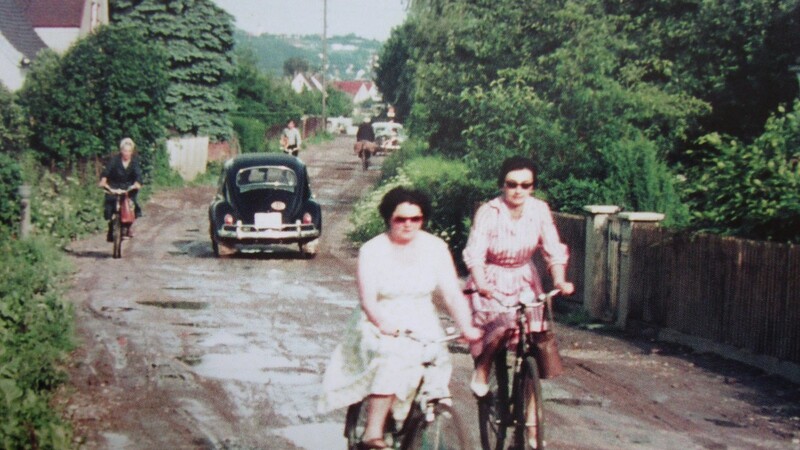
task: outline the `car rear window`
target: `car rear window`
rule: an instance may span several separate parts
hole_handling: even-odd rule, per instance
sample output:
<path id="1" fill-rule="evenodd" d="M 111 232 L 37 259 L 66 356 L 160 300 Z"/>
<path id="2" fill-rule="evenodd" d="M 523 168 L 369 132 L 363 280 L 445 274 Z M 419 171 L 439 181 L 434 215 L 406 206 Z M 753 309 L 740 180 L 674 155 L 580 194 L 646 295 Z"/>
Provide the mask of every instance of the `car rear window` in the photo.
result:
<path id="1" fill-rule="evenodd" d="M 297 182 L 297 177 L 294 171 L 286 167 L 280 166 L 261 166 L 241 169 L 236 176 L 236 184 L 240 192 L 246 192 L 258 189 L 276 189 L 294 192 Z"/>

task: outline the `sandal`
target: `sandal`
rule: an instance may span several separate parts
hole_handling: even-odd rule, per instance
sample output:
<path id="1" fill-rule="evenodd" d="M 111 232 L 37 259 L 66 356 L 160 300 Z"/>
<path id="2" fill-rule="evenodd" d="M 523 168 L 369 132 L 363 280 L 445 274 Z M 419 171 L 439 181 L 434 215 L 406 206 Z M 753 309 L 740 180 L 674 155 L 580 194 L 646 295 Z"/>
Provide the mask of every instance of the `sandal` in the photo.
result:
<path id="1" fill-rule="evenodd" d="M 363 441 L 358 444 L 358 448 L 362 450 L 375 449 L 385 449 L 390 448 L 386 442 L 381 438 L 375 438 Z"/>
<path id="2" fill-rule="evenodd" d="M 537 426 L 534 424 L 530 424 L 526 423 L 526 438 L 529 448 L 534 449 L 538 449 L 537 436 Z"/>

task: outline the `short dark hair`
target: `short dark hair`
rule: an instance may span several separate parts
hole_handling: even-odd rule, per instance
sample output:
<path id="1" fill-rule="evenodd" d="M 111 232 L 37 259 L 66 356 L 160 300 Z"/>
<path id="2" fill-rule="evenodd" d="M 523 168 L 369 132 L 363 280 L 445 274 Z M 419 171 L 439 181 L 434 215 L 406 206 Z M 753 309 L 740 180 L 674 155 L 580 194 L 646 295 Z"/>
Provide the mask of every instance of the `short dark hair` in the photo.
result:
<path id="1" fill-rule="evenodd" d="M 409 203 L 417 206 L 421 209 L 423 217 L 423 224 L 429 217 L 431 210 L 431 203 L 429 197 L 421 191 L 400 186 L 392 189 L 384 195 L 378 208 L 381 215 L 387 227 L 389 226 L 392 215 L 397 207 L 403 203 Z"/>
<path id="2" fill-rule="evenodd" d="M 498 177 L 498 186 L 501 187 L 505 184 L 505 179 L 509 172 L 517 170 L 522 170 L 526 169 L 532 172 L 534 179 L 534 186 L 536 185 L 538 180 L 537 173 L 538 171 L 535 162 L 530 158 L 519 156 L 514 156 L 508 158 L 503 161 Z"/>

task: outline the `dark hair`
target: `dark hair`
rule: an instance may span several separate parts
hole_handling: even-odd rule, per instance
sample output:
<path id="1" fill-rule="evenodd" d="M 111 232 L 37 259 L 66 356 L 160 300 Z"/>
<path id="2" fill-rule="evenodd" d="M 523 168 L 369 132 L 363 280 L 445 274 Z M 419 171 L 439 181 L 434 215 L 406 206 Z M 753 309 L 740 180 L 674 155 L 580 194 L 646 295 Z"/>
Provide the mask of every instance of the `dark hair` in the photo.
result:
<path id="1" fill-rule="evenodd" d="M 531 158 L 520 156 L 514 156 L 508 158 L 503 161 L 498 177 L 498 186 L 501 187 L 505 184 L 505 179 L 509 172 L 517 170 L 522 170 L 526 169 L 532 172 L 534 179 L 534 187 L 538 181 L 536 164 L 534 162 Z"/>
<path id="2" fill-rule="evenodd" d="M 431 210 L 431 203 L 429 197 L 421 191 L 402 187 L 395 187 L 384 195 L 378 208 L 381 215 L 387 227 L 389 226 L 392 215 L 397 207 L 403 203 L 409 203 L 417 206 L 421 209 L 424 221 L 429 217 Z"/>

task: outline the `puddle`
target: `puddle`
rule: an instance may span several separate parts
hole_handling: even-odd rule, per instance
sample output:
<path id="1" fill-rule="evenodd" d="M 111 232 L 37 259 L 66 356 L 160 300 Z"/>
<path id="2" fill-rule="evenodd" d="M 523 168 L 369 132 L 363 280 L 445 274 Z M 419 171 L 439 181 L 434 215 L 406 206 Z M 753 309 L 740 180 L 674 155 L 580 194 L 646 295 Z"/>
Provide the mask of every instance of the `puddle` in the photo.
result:
<path id="1" fill-rule="evenodd" d="M 130 439 L 126 436 L 121 434 L 109 432 L 100 433 L 106 441 L 107 448 L 111 450 L 120 450 L 124 449 L 129 448 L 131 443 Z"/>
<path id="2" fill-rule="evenodd" d="M 275 430 L 275 432 L 289 440 L 298 447 L 304 449 L 313 450 L 329 448 L 347 448 L 347 443 L 342 434 L 342 423 L 325 422 L 325 423 L 308 424 L 293 426 Z"/>
<path id="3" fill-rule="evenodd" d="M 199 375 L 216 379 L 235 380 L 245 382 L 264 384 L 271 384 L 276 381 L 282 385 L 287 381 L 298 382 L 309 375 L 298 375 L 286 372 L 278 374 L 270 371 L 270 365 L 277 367 L 291 366 L 290 362 L 285 358 L 264 352 L 248 352 L 233 354 L 205 354 L 200 362 L 193 367 L 193 371 Z"/>
<path id="4" fill-rule="evenodd" d="M 138 304 L 157 307 L 167 309 L 199 310 L 207 308 L 210 305 L 206 302 L 180 301 L 139 301 Z"/>

